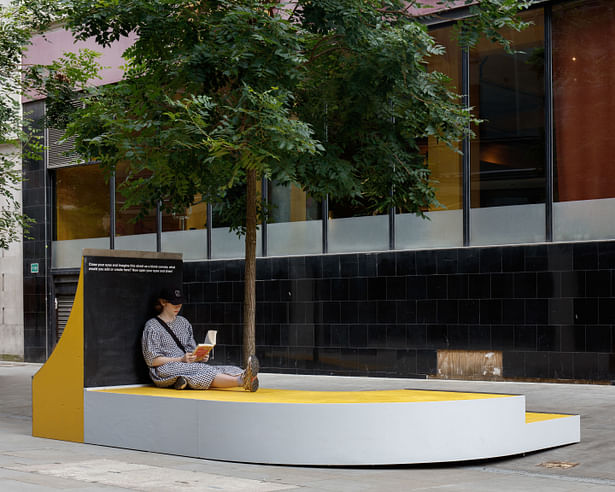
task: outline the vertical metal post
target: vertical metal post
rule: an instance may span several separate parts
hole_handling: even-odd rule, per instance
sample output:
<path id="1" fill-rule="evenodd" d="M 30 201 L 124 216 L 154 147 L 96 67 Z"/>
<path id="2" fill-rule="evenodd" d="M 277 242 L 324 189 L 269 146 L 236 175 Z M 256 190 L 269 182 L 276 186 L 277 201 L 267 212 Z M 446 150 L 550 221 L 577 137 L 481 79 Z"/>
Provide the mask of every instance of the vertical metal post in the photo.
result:
<path id="1" fill-rule="evenodd" d="M 268 255 L 267 249 L 268 249 L 267 219 L 268 217 L 264 217 L 262 221 L 261 228 L 262 233 L 261 237 L 262 245 L 262 256 L 265 257 Z M 268 196 L 268 182 L 267 178 L 263 176 L 261 184 L 261 202 L 268 206 L 269 197 Z"/>
<path id="2" fill-rule="evenodd" d="M 50 260 L 51 245 L 50 236 L 50 224 L 48 212 L 50 212 L 50 197 L 48 194 L 49 188 L 50 173 L 48 167 L 48 151 L 44 151 L 42 167 L 43 171 L 44 207 L 43 211 L 44 215 L 44 266 L 45 300 L 45 360 L 47 360 L 52 352 L 52 348 L 51 344 L 55 337 L 50 331 L 55 324 L 49 321 L 54 318 L 50 312 L 55 306 L 55 301 L 52 305 L 53 293 L 52 286 L 53 282 L 50 270 L 51 261 Z M 48 129 L 45 129 L 42 136 L 44 144 L 48 147 L 49 140 Z M 46 105 L 43 111 L 46 111 Z"/>
<path id="3" fill-rule="evenodd" d="M 462 191 L 463 213 L 463 246 L 469 246 L 471 242 L 471 238 L 470 227 L 471 223 L 470 218 L 470 209 L 471 203 L 470 199 L 471 189 L 471 167 L 470 144 L 470 138 L 467 134 L 463 139 L 462 148 L 462 163 L 463 185 Z M 466 46 L 462 51 L 462 102 L 465 108 L 470 108 L 470 64 L 469 50 Z"/>
<path id="4" fill-rule="evenodd" d="M 162 201 L 158 200 L 156 208 L 156 251 L 161 253 L 162 249 L 161 235 L 162 233 L 162 217 L 161 202 Z"/>
<path id="5" fill-rule="evenodd" d="M 389 249 L 393 251 L 396 247 L 396 233 L 395 229 L 396 221 L 395 223 L 396 215 L 396 210 L 394 206 L 389 209 Z M 391 190 L 391 195 L 393 192 Z"/>
<path id="6" fill-rule="evenodd" d="M 211 204 L 207 202 L 207 228 L 206 232 L 207 250 L 207 259 L 212 259 L 212 224 L 213 212 Z"/>
<path id="7" fill-rule="evenodd" d="M 322 253 L 324 254 L 328 253 L 328 226 L 329 204 L 329 195 L 327 194 L 324 198 L 321 204 L 322 222 Z M 324 126 L 324 139 L 325 143 L 328 143 L 328 103 L 325 103 Z"/>
<path id="8" fill-rule="evenodd" d="M 395 207 L 390 207 L 388 212 L 389 216 L 389 250 L 394 250 L 396 245 L 395 214 L 396 212 Z M 394 198 L 395 190 L 394 184 L 392 185 L 390 190 L 390 194 L 391 198 Z M 394 129 L 396 121 L 394 115 L 391 119 L 391 123 Z M 393 111 L 393 103 L 394 102 L 390 101 L 391 110 Z M 395 164 L 393 164 L 393 171 L 395 171 Z"/>
<path id="9" fill-rule="evenodd" d="M 321 206 L 322 214 L 322 253 L 328 253 L 328 217 L 329 213 L 328 200 L 330 196 L 326 195 L 322 202 Z"/>
<path id="10" fill-rule="evenodd" d="M 111 251 L 115 249 L 116 222 L 116 175 L 115 170 L 111 174 L 109 182 L 110 202 L 110 208 L 109 212 L 110 218 L 110 229 L 109 233 L 110 247 Z"/>
<path id="11" fill-rule="evenodd" d="M 550 242 L 553 241 L 553 227 L 554 173 L 554 145 L 553 88 L 552 44 L 552 7 L 548 4 L 544 9 L 544 22 L 545 52 L 544 56 L 545 84 L 545 239 Z"/>

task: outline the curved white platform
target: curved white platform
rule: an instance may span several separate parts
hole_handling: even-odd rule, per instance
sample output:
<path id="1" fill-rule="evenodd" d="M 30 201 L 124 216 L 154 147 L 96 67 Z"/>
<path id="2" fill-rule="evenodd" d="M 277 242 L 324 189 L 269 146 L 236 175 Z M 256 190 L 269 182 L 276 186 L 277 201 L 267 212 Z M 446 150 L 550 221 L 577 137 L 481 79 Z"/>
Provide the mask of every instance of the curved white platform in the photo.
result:
<path id="1" fill-rule="evenodd" d="M 125 387 L 109 389 L 88 389 L 84 391 L 84 442 L 126 448 L 211 459 L 258 463 L 304 465 L 373 465 L 447 462 L 489 458 L 518 454 L 580 441 L 580 421 L 578 415 L 525 413 L 525 396 L 414 390 L 339 392 L 322 392 L 263 389 L 256 393 L 234 390 L 180 391 L 150 387 Z"/>

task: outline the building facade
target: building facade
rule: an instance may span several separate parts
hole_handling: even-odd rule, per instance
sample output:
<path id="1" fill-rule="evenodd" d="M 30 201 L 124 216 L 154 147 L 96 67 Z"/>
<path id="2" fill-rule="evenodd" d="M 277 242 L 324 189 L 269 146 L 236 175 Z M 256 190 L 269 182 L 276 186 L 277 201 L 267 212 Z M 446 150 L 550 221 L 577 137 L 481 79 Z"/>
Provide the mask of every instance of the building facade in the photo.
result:
<path id="1" fill-rule="evenodd" d="M 432 140 L 424 141 L 425 156 L 437 185 L 438 208 L 427 211 L 428 221 L 398 210 L 377 216 L 338 200 L 318 203 L 299 189 L 263 182 L 262 193 L 275 207 L 270 220 L 259 228 L 257 270 L 257 351 L 264 370 L 302 373 L 418 377 L 458 377 L 609 381 L 615 379 L 615 228 L 611 210 L 615 205 L 615 168 L 611 163 L 615 86 L 610 82 L 614 68 L 609 56 L 614 47 L 615 5 L 607 0 L 540 2 L 525 14 L 533 25 L 519 33 L 507 33 L 517 52 L 509 55 L 500 47 L 485 41 L 469 52 L 460 50 L 452 39 L 452 28 L 442 20 L 432 26 L 436 39 L 447 48 L 447 54 L 430 61 L 433 68 L 446 73 L 483 122 L 456 153 Z M 25 162 L 24 209 L 39 221 L 33 240 L 24 241 L 24 347 L 26 360 L 43 361 L 59 338 L 75 287 L 83 247 L 182 252 L 184 256 L 184 286 L 189 296 L 183 312 L 193 322 L 197 337 L 216 327 L 220 338 L 215 358 L 221 362 L 240 360 L 243 244 L 207 204 L 198 202 L 179 216 L 153 214 L 136 223 L 129 220 L 137 211 L 122 209 L 122 197 L 95 166 L 74 166 L 63 156 L 55 130 L 43 128 L 48 148 L 42 161 Z M 44 45 L 31 55 L 50 58 L 66 40 L 66 33 L 58 32 L 55 48 Z M 43 114 L 45 101 L 29 101 L 23 107 L 34 114 Z M 107 50 L 105 56 L 119 58 L 121 46 Z M 117 169 L 118 182 L 127 170 Z M 115 72 L 103 81 L 112 83 Z M 30 267 L 38 262 L 38 274 Z"/>
<path id="2" fill-rule="evenodd" d="M 22 246 L 21 242 L 15 242 L 6 250 L 0 249 L 0 359 L 22 360 L 24 355 L 24 337 L 23 306 L 22 273 L 23 263 Z M 21 165 L 18 149 L 10 145 L 0 144 L 0 154 L 14 156 L 16 167 Z M 18 203 L 21 203 L 21 190 L 17 189 L 14 197 Z M 0 0 L 0 6 L 5 6 L 9 4 L 9 0 Z M 0 198 L 0 211 L 6 206 L 1 196 Z"/>
<path id="3" fill-rule="evenodd" d="M 22 274 L 23 263 L 22 242 L 15 242 L 6 250 L 0 248 L 0 359 L 23 360 L 24 354 L 24 336 L 23 305 Z M 16 149 L 6 146 L 0 145 L 0 153 L 13 153 Z M 17 190 L 15 197 L 17 201 L 21 202 L 21 190 Z M 5 204 L 0 196 L 0 211 Z M 16 159 L 16 165 L 20 165 L 20 161 Z"/>

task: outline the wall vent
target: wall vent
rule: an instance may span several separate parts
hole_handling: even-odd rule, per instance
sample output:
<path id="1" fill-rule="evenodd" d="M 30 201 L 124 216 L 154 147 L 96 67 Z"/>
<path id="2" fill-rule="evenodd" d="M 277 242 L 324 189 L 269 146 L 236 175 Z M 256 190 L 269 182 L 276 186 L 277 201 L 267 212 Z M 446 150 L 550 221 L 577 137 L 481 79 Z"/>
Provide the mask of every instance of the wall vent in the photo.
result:
<path id="1" fill-rule="evenodd" d="M 53 128 L 47 128 L 47 169 L 54 169 L 81 164 L 84 164 L 83 160 L 73 150 L 74 138 L 72 137 L 63 142 L 64 132 L 65 131 Z"/>

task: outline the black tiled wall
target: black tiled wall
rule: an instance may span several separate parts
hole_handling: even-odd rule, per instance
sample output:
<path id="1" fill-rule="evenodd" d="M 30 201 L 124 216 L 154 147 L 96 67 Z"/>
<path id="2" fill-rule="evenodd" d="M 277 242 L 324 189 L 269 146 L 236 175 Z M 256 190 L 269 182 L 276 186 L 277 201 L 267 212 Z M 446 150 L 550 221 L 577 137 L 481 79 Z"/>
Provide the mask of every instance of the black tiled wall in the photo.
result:
<path id="1" fill-rule="evenodd" d="M 298 373 L 420 377 L 436 373 L 437 349 L 503 350 L 504 377 L 569 379 L 607 381 L 615 378 L 615 258 L 615 241 L 524 246 L 515 246 L 257 259 L 257 352 L 265 370 Z M 220 345 L 216 350 L 216 360 L 236 363 L 240 359 L 242 325 L 243 261 L 210 261 L 185 263 L 184 280 L 189 302 L 183 312 L 193 322 L 197 339 L 203 337 L 206 329 L 217 329 Z"/>
<path id="2" fill-rule="evenodd" d="M 52 196 L 45 164 L 41 155 L 41 159 L 23 159 L 23 166 L 24 181 L 22 186 L 23 196 L 23 212 L 36 221 L 31 230 L 29 238 L 24 237 L 23 254 L 24 324 L 24 360 L 31 362 L 44 362 L 54 342 L 47 328 L 47 312 L 48 307 L 46 302 L 48 287 L 47 255 L 49 250 L 50 222 L 46 217 L 50 217 L 51 205 L 47 197 Z M 35 122 L 40 122 L 44 114 L 44 101 L 24 104 L 24 114 Z M 42 136 L 41 126 L 35 124 L 32 130 L 35 135 Z M 40 273 L 31 273 L 31 267 L 32 263 L 38 263 Z"/>

